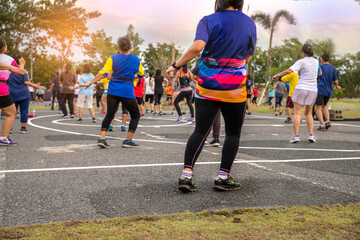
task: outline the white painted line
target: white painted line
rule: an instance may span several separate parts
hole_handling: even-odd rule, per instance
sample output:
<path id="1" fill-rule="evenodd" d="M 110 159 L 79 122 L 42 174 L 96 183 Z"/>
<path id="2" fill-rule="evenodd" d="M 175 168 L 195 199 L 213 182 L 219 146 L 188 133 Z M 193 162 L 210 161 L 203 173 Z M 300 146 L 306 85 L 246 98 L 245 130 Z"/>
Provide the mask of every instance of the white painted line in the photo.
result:
<path id="1" fill-rule="evenodd" d="M 306 178 L 297 176 L 292 174 L 287 173 L 273 170 L 273 169 L 267 167 L 254 163 L 249 163 L 249 165 L 262 169 L 268 171 L 273 172 L 280 175 L 289 177 L 294 178 L 298 180 L 310 183 L 314 185 L 315 185 L 332 190 L 340 192 L 343 192 L 343 190 L 329 185 L 323 183 L 319 183 Z M 353 196 L 357 196 L 355 193 L 348 191 L 345 193 Z"/>
<path id="2" fill-rule="evenodd" d="M 68 131 L 59 129 L 51 128 L 46 127 L 35 124 L 32 121 L 36 119 L 58 116 L 59 115 L 48 115 L 46 116 L 42 116 L 30 119 L 29 118 L 28 125 L 45 130 L 52 131 L 69 134 L 78 135 L 88 136 L 99 137 L 99 135 L 95 134 L 80 133 L 78 132 Z M 185 145 L 187 144 L 182 142 L 168 141 L 151 140 L 141 139 L 134 139 L 134 141 L 145 142 L 157 143 L 172 144 Z M 113 137 L 111 136 L 107 136 L 107 139 L 111 139 L 124 140 L 124 138 Z"/>
<path id="3" fill-rule="evenodd" d="M 72 119 L 56 119 L 58 120 L 53 120 L 52 123 L 60 125 L 70 126 L 74 126 L 79 127 L 79 126 L 84 127 L 95 127 L 99 128 L 102 126 L 100 125 L 92 124 L 74 123 L 67 123 L 63 121 L 75 121 Z M 181 123 L 172 124 L 162 125 L 143 125 L 139 124 L 138 127 L 141 128 L 153 128 L 172 127 L 179 127 L 189 125 L 192 123 L 190 122 L 183 122 Z M 122 125 L 114 125 L 114 127 L 119 127 Z"/>
<path id="4" fill-rule="evenodd" d="M 305 148 L 288 148 L 266 147 L 238 147 L 241 149 L 247 149 L 268 150 L 275 150 L 296 151 L 314 151 L 335 152 L 360 152 L 360 150 L 354 150 L 332 149 L 327 149 Z M 34 127 L 50 131 L 60 132 L 63 133 L 77 135 L 83 135 L 88 136 L 99 137 L 99 135 L 95 134 L 80 133 L 78 132 L 69 131 L 41 126 L 33 123 L 33 120 L 59 116 L 57 115 L 45 115 L 47 116 L 42 116 L 30 119 L 29 118 L 28 124 Z M 160 143 L 167 144 L 171 144 L 186 145 L 186 143 L 184 142 L 168 141 L 152 140 L 138 139 L 133 139 L 136 141 L 143 142 Z M 124 140 L 124 138 L 115 137 L 109 136 L 106 137 L 109 139 L 113 139 Z"/>
<path id="5" fill-rule="evenodd" d="M 156 167 L 173 166 L 183 166 L 183 163 L 161 163 L 157 164 L 145 164 L 125 165 L 121 165 L 99 166 L 75 167 L 53 168 L 29 169 L 24 169 L 4 170 L 0 170 L 0 174 L 9 173 L 13 173 L 36 172 L 40 172 L 61 171 L 84 170 L 105 169 L 128 168 Z M 348 158 L 335 158 L 313 159 L 306 159 L 284 160 L 237 160 L 233 163 L 247 164 L 252 163 L 276 163 L 299 162 L 305 162 L 328 161 L 339 161 L 360 160 L 360 157 L 350 157 Z M 220 164 L 220 162 L 197 162 L 196 165 L 209 165 Z"/>
<path id="6" fill-rule="evenodd" d="M 360 125 L 356 125 L 346 124 L 334 123 L 330 123 L 334 126 L 344 126 L 353 127 L 360 128 Z"/>
<path id="7" fill-rule="evenodd" d="M 347 149 L 349 150 L 339 149 L 326 149 L 308 148 L 287 148 L 269 147 L 239 147 L 239 149 L 250 149 L 267 150 L 276 150 L 293 151 L 311 151 L 328 152 L 360 152 L 360 148 L 359 150 Z M 222 147 L 221 145 L 220 147 Z"/>

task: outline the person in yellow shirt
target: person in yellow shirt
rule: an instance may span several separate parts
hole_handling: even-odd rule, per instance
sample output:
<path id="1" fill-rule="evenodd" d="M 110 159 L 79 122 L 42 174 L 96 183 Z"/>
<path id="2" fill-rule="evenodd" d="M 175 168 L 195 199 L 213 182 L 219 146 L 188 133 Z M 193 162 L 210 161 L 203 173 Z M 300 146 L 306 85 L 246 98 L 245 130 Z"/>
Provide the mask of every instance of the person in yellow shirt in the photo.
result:
<path id="1" fill-rule="evenodd" d="M 287 114 L 288 116 L 284 123 L 291 123 L 292 121 L 292 110 L 294 107 L 294 105 L 291 98 L 295 89 L 296 86 L 299 79 L 299 77 L 298 73 L 293 72 L 289 74 L 282 77 L 281 76 L 281 81 L 285 83 L 289 83 L 290 84 L 289 91 L 286 103 Z"/>

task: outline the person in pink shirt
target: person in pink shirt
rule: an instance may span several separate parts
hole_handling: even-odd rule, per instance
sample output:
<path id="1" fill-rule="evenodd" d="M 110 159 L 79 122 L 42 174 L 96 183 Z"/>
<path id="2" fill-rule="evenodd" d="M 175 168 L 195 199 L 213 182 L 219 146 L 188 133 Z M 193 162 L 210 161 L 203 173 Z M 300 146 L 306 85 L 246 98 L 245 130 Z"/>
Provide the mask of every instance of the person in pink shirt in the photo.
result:
<path id="1" fill-rule="evenodd" d="M 139 108 L 141 113 L 141 117 L 145 116 L 144 115 L 144 110 L 143 106 L 144 102 L 143 95 L 144 97 L 145 82 L 145 78 L 136 78 L 134 84 L 135 84 L 134 88 L 134 92 Z"/>
<path id="2" fill-rule="evenodd" d="M 16 70 L 17 67 L 23 69 L 25 63 L 24 59 L 19 59 L 20 67 L 13 58 L 5 54 L 7 51 L 7 47 L 6 42 L 4 38 L 0 37 L 0 60 L 1 68 L 6 70 L 0 70 L 0 109 L 5 113 L 6 117 L 3 122 L 1 134 L 0 139 L 0 145 L 9 146 L 14 146 L 18 144 L 9 138 L 9 134 L 15 120 L 16 112 L 15 106 L 13 101 L 9 92 L 9 88 L 7 82 L 10 76 L 11 72 L 10 70 Z M 17 72 L 24 74 L 20 71 Z"/>

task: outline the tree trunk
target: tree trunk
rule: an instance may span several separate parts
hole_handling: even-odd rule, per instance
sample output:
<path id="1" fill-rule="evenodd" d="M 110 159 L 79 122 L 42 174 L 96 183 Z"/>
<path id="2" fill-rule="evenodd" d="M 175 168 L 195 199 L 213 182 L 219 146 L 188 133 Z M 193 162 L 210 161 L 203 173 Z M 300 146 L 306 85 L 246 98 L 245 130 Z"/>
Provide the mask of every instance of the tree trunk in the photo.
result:
<path id="1" fill-rule="evenodd" d="M 269 47 L 268 52 L 267 69 L 267 73 L 266 80 L 269 81 L 271 80 L 270 71 L 271 73 L 271 65 L 272 49 L 272 44 L 274 29 L 271 29 L 270 36 Z"/>

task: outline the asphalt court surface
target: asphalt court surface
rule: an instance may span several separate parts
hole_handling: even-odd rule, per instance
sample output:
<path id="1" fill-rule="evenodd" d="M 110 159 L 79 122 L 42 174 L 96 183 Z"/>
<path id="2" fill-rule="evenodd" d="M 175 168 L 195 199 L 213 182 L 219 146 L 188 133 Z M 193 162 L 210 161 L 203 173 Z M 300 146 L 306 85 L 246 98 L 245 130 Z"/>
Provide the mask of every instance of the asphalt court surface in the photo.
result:
<path id="1" fill-rule="evenodd" d="M 290 145 L 289 140 L 292 134 L 292 125 L 283 123 L 285 117 L 262 114 L 247 116 L 243 127 L 239 152 L 231 172 L 234 179 L 239 180 L 242 186 L 241 190 L 233 192 L 213 192 L 213 181 L 218 171 L 222 148 L 204 147 L 194 170 L 194 179 L 200 191 L 189 194 L 183 194 L 177 190 L 177 181 L 182 169 L 184 152 L 187 140 L 194 128 L 194 123 L 188 123 L 189 113 L 185 114 L 185 121 L 176 124 L 177 113 L 158 116 L 147 114 L 141 119 L 134 139 L 141 147 L 133 149 L 125 149 L 120 146 L 127 132 L 120 132 L 121 119 L 116 119 L 114 132 L 108 132 L 108 141 L 111 149 L 99 149 L 96 145 L 102 119 L 104 115 L 97 113 L 97 123 L 92 123 L 89 113 L 84 114 L 83 123 L 77 123 L 77 119 L 61 119 L 57 111 L 37 111 L 38 117 L 31 119 L 28 125 L 29 134 L 19 134 L 20 124 L 16 121 L 11 138 L 18 142 L 18 147 L 0 147 L 0 224 L 6 226 L 75 220 L 84 220 L 147 214 L 162 214 L 179 213 L 187 210 L 191 211 L 214 210 L 226 208 L 307 205 L 318 205 L 355 202 L 360 201 L 360 121 L 333 122 L 333 126 L 326 132 L 315 132 L 317 143 L 311 145 L 307 140 L 307 131 L 306 124 L 302 124 L 300 130 L 301 143 Z M 222 126 L 220 142 L 223 143 L 225 132 Z M 207 140 L 211 141 L 211 133 Z"/>

